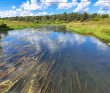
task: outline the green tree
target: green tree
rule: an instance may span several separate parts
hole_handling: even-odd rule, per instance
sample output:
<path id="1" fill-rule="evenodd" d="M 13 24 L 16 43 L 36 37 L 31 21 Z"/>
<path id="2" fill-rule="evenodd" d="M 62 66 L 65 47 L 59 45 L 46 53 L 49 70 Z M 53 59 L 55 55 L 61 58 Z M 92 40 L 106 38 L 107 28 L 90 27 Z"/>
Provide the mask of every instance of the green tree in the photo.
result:
<path id="1" fill-rule="evenodd" d="M 67 13 L 65 11 L 63 15 L 64 19 L 63 17 L 64 21 L 67 21 Z"/>
<path id="2" fill-rule="evenodd" d="M 102 13 L 101 18 L 109 18 L 109 14 L 103 14 Z"/>

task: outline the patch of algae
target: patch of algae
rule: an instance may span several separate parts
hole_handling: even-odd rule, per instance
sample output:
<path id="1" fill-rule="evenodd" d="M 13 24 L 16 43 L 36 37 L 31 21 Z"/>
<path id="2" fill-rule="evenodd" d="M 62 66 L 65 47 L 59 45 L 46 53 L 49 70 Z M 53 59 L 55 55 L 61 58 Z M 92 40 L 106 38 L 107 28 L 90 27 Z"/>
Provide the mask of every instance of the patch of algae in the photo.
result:
<path id="1" fill-rule="evenodd" d="M 17 82 L 18 82 L 20 78 L 19 78 L 13 82 L 11 80 L 7 80 L 1 83 L 0 86 L 1 84 L 0 89 L 0 93 L 4 93 L 8 92 L 11 87 Z M 4 87 L 1 86 L 5 85 L 4 86 Z M 2 88 L 2 89 L 1 90 L 1 88 Z"/>
<path id="2" fill-rule="evenodd" d="M 0 84 L 0 93 L 4 93 L 8 91 L 10 88 L 11 83 L 12 85 L 12 81 L 11 80 L 7 80 L 3 82 Z"/>

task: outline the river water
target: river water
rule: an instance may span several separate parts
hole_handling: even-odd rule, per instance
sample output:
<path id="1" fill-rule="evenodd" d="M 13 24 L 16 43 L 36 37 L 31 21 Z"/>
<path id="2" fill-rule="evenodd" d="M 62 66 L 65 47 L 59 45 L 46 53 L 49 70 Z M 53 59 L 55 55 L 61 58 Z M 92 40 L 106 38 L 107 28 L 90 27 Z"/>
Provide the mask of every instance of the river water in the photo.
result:
<path id="1" fill-rule="evenodd" d="M 3 32 L 0 32 L 0 85 L 1 85 L 5 86 L 0 90 L 1 92 L 14 93 L 110 93 L 110 46 L 96 38 L 91 36 L 85 36 L 74 33 L 69 33 L 71 32 L 65 28 L 67 27 L 63 26 L 41 26 L 37 28 L 30 28 L 19 30 L 15 30 Z"/>

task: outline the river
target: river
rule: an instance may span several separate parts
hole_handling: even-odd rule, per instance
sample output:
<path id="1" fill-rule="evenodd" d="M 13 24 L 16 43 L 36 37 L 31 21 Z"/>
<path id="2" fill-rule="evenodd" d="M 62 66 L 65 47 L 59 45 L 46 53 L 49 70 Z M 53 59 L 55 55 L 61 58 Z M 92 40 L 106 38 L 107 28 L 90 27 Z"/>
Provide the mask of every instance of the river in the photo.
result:
<path id="1" fill-rule="evenodd" d="M 68 30 L 67 30 L 65 26 L 41 26 L 37 28 L 29 28 L 18 30 L 13 30 L 5 32 L 0 32 L 0 85 L 4 84 L 4 89 L 0 90 L 3 92 L 4 91 L 10 93 L 110 93 L 110 46 L 96 38 L 91 36 L 88 36 L 80 35 L 76 33 L 72 33 Z"/>

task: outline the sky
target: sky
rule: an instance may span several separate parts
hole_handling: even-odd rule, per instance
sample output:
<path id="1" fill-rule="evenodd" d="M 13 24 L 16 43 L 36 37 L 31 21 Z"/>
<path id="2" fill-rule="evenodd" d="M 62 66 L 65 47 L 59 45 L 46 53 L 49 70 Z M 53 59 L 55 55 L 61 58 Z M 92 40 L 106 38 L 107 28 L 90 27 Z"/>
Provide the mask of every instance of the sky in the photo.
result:
<path id="1" fill-rule="evenodd" d="M 46 15 L 61 14 L 65 12 L 70 13 L 75 12 L 82 13 L 87 12 L 91 14 L 93 13 L 104 14 L 109 14 L 110 16 L 110 0 L 0 0 L 0 18 L 8 17 L 23 16 L 37 16 Z"/>

